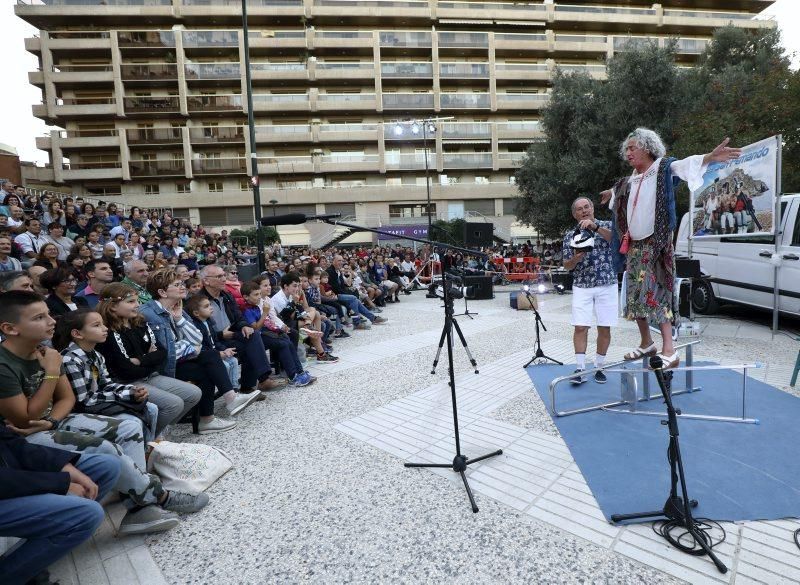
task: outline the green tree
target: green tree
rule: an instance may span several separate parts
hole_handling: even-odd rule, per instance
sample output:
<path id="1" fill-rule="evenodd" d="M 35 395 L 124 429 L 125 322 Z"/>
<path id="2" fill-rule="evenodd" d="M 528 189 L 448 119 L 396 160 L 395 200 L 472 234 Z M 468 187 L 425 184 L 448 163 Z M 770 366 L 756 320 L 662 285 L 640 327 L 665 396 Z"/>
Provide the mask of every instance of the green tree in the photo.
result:
<path id="1" fill-rule="evenodd" d="M 255 245 L 257 238 L 256 228 L 252 227 L 245 230 L 241 229 L 232 229 L 229 235 L 232 239 L 241 238 L 247 238 L 249 245 Z M 262 226 L 260 227 L 264 240 L 265 245 L 269 245 L 279 241 L 279 236 L 275 228 Z"/>
<path id="2" fill-rule="evenodd" d="M 464 246 L 464 233 L 465 219 L 456 218 L 449 221 L 441 220 L 436 220 L 432 222 L 432 235 L 429 236 L 432 240 L 457 246 Z"/>

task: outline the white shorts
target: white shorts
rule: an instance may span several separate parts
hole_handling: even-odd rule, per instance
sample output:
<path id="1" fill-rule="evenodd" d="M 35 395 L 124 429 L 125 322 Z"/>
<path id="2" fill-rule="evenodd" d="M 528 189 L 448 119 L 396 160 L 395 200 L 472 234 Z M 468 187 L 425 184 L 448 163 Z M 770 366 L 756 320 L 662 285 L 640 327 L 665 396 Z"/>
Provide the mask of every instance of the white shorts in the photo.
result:
<path id="1" fill-rule="evenodd" d="M 598 326 L 616 326 L 618 322 L 618 293 L 616 283 L 605 286 L 587 288 L 573 287 L 572 310 L 572 326 L 592 326 L 593 314 L 595 312 Z"/>

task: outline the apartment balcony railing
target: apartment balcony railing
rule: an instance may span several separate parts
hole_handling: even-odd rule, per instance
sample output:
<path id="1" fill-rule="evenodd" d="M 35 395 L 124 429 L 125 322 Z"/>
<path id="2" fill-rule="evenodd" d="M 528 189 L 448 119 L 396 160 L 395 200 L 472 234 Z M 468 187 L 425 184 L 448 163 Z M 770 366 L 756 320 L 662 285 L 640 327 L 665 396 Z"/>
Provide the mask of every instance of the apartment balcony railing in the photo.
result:
<path id="1" fill-rule="evenodd" d="M 176 46 L 175 35 L 173 31 L 117 31 L 118 44 L 122 48 L 173 48 Z"/>
<path id="2" fill-rule="evenodd" d="M 380 155 L 376 154 L 350 153 L 336 153 L 329 155 L 323 155 L 318 157 L 318 167 L 321 172 L 329 172 L 342 171 L 346 172 L 357 171 L 378 171 L 380 162 Z"/>
<path id="3" fill-rule="evenodd" d="M 549 50 L 549 43 L 546 35 L 542 33 L 511 33 L 499 32 L 495 34 L 495 49 L 498 51 L 526 51 L 537 50 L 544 52 Z"/>
<path id="4" fill-rule="evenodd" d="M 448 169 L 490 168 L 492 167 L 492 157 L 491 153 L 443 153 L 443 168 Z"/>
<path id="5" fill-rule="evenodd" d="M 34 5 L 61 6 L 152 6 L 166 6 L 171 5 L 171 0 L 41 0 L 37 1 L 27 2 Z"/>
<path id="6" fill-rule="evenodd" d="M 557 68 L 566 73 L 586 73 L 595 77 L 603 77 L 606 73 L 606 66 L 598 64 L 597 65 L 591 64 L 558 64 Z"/>
<path id="7" fill-rule="evenodd" d="M 496 63 L 495 70 L 498 73 L 507 73 L 524 76 L 529 75 L 545 75 L 549 74 L 549 68 L 547 64 L 541 63 Z"/>
<path id="8" fill-rule="evenodd" d="M 466 93 L 462 94 L 458 93 L 442 93 L 440 100 L 442 108 L 490 108 L 490 95 L 487 93 Z"/>
<path id="9" fill-rule="evenodd" d="M 384 158 L 385 166 L 387 170 L 417 170 L 425 168 L 425 155 L 422 153 L 403 153 L 403 154 L 387 152 Z M 432 169 L 436 167 L 436 155 L 432 152 L 428 152 L 428 168 Z"/>
<path id="10" fill-rule="evenodd" d="M 683 10 L 665 9 L 663 12 L 665 17 L 685 17 L 701 19 L 717 19 L 729 21 L 732 20 L 753 20 L 754 15 L 745 13 L 711 12 Z"/>
<path id="11" fill-rule="evenodd" d="M 378 125 L 373 123 L 336 123 L 332 124 L 320 124 L 318 127 L 320 140 L 325 141 L 341 141 L 364 140 L 377 141 L 378 136 L 377 131 Z"/>
<path id="12" fill-rule="evenodd" d="M 248 6 L 257 7 L 302 6 L 303 0 L 247 0 Z M 241 7 L 241 0 L 182 0 L 182 4 L 189 6 L 224 6 Z"/>
<path id="13" fill-rule="evenodd" d="M 311 126 L 308 124 L 298 124 L 296 125 L 267 125 L 255 127 L 256 142 L 302 142 L 311 140 Z"/>
<path id="14" fill-rule="evenodd" d="M 121 76 L 123 80 L 154 80 L 159 79 L 174 80 L 178 79 L 177 65 L 173 63 L 151 63 L 147 64 L 120 64 Z"/>
<path id="15" fill-rule="evenodd" d="M 63 130 L 51 132 L 51 136 L 54 134 L 62 139 L 84 138 L 115 137 L 119 135 L 119 131 L 117 129 L 108 129 L 86 130 L 73 130 L 69 131 Z"/>
<path id="16" fill-rule="evenodd" d="M 526 155 L 525 152 L 500 152 L 497 156 L 500 166 L 520 166 Z"/>
<path id="17" fill-rule="evenodd" d="M 248 39 L 252 40 L 265 39 L 306 39 L 306 34 L 304 30 L 277 31 L 270 31 L 248 30 Z M 317 33 L 318 36 L 321 33 Z"/>
<path id="18" fill-rule="evenodd" d="M 195 80 L 240 79 L 241 76 L 239 63 L 186 63 L 184 69 L 187 80 Z"/>
<path id="19" fill-rule="evenodd" d="M 438 42 L 440 48 L 488 48 L 488 34 L 476 32 L 438 32 Z"/>
<path id="20" fill-rule="evenodd" d="M 254 109 L 270 109 L 283 107 L 284 108 L 290 108 L 294 110 L 309 108 L 309 95 L 306 93 L 299 94 L 253 94 L 253 103 Z"/>
<path id="21" fill-rule="evenodd" d="M 381 74 L 382 78 L 390 79 L 395 78 L 431 78 L 433 75 L 432 63 L 414 62 L 390 62 L 386 63 L 381 63 Z"/>
<path id="22" fill-rule="evenodd" d="M 177 143 L 182 143 L 182 132 L 180 128 L 171 128 L 134 128 L 125 130 L 127 141 L 129 145 L 142 144 Z"/>
<path id="23" fill-rule="evenodd" d="M 184 31 L 182 34 L 184 48 L 238 48 L 238 31 Z"/>
<path id="24" fill-rule="evenodd" d="M 393 31 L 383 31 L 379 33 L 379 40 L 381 47 L 414 48 L 432 48 L 431 32 Z"/>
<path id="25" fill-rule="evenodd" d="M 324 71 L 355 72 L 374 72 L 374 64 L 371 62 L 317 62 L 315 68 L 317 72 Z"/>
<path id="26" fill-rule="evenodd" d="M 259 156 L 257 160 L 258 168 L 260 173 L 284 173 L 307 172 L 313 172 L 314 168 L 313 158 L 309 155 L 303 156 Z"/>
<path id="27" fill-rule="evenodd" d="M 129 169 L 132 177 L 138 177 L 174 175 L 185 175 L 185 171 L 184 160 L 133 160 L 129 162 Z"/>
<path id="28" fill-rule="evenodd" d="M 489 63 L 440 63 L 440 77 L 445 78 L 484 78 L 488 79 L 489 75 Z"/>
<path id="29" fill-rule="evenodd" d="M 521 41 L 526 42 L 548 41 L 545 33 L 511 33 L 499 32 L 495 34 L 495 40 Z"/>
<path id="30" fill-rule="evenodd" d="M 498 122 L 497 126 L 499 134 L 510 133 L 537 133 L 542 131 L 541 123 L 537 121 L 511 121 L 509 122 Z"/>
<path id="31" fill-rule="evenodd" d="M 351 153 L 334 153 L 329 155 L 323 155 L 319 157 L 320 162 L 325 163 L 359 163 L 363 162 L 374 163 L 379 162 L 381 156 L 377 154 Z"/>
<path id="32" fill-rule="evenodd" d="M 58 39 L 106 39 L 110 38 L 110 33 L 107 31 L 51 31 L 49 34 L 49 38 L 53 40 Z"/>
<path id="33" fill-rule="evenodd" d="M 66 65 L 54 65 L 52 69 L 53 73 L 84 73 L 105 72 L 109 72 L 113 71 L 113 66 L 110 64 L 70 64 Z"/>
<path id="34" fill-rule="evenodd" d="M 189 131 L 190 139 L 192 143 L 209 143 L 244 142 L 245 136 L 244 127 L 240 126 L 211 126 L 207 127 L 192 127 Z"/>
<path id="35" fill-rule="evenodd" d="M 373 33 L 369 31 L 316 31 L 314 34 L 315 41 L 320 40 L 325 40 L 329 39 L 334 40 L 348 40 L 363 39 L 372 40 L 373 36 Z"/>
<path id="36" fill-rule="evenodd" d="M 234 157 L 232 158 L 201 158 L 192 160 L 192 169 L 195 174 L 241 173 L 246 173 L 246 159 L 243 157 Z"/>
<path id="37" fill-rule="evenodd" d="M 191 95 L 187 96 L 187 107 L 189 111 L 238 111 L 242 110 L 243 104 L 243 97 L 239 94 L 226 94 L 222 95 Z"/>
<path id="38" fill-rule="evenodd" d="M 298 71 L 307 72 L 307 66 L 305 63 L 297 62 L 276 63 L 262 62 L 251 63 L 251 71 L 283 72 Z"/>
<path id="39" fill-rule="evenodd" d="M 374 8 L 397 9 L 407 8 L 412 9 L 429 9 L 428 2 L 421 0 L 314 0 L 314 6 L 323 7 L 336 7 L 367 8 Z"/>
<path id="40" fill-rule="evenodd" d="M 531 13 L 539 12 L 546 13 L 546 6 L 523 3 L 516 4 L 512 3 L 497 3 L 467 2 L 438 2 L 438 9 L 452 9 L 460 11 L 469 10 L 480 10 L 503 11 L 507 10 Z"/>
<path id="41" fill-rule="evenodd" d="M 638 8 L 616 7 L 592 6 L 560 5 L 556 4 L 555 9 L 556 13 L 583 13 L 615 15 L 640 16 L 657 16 L 656 10 L 651 8 Z"/>
<path id="42" fill-rule="evenodd" d="M 529 104 L 535 105 L 538 107 L 542 107 L 548 102 L 550 98 L 549 94 L 515 93 L 499 93 L 496 95 L 498 106 L 506 106 L 513 107 L 517 106 L 521 107 L 525 107 Z"/>
<path id="43" fill-rule="evenodd" d="M 98 161 L 76 162 L 63 163 L 62 169 L 66 170 L 80 170 L 103 169 L 116 169 L 121 168 L 121 162 L 117 160 L 118 161 Z"/>
<path id="44" fill-rule="evenodd" d="M 696 39 L 678 39 L 676 47 L 676 52 L 684 54 L 700 54 L 705 50 L 709 42 L 708 40 Z"/>
<path id="45" fill-rule="evenodd" d="M 491 124 L 487 122 L 479 122 L 473 123 L 445 122 L 441 124 L 441 134 L 444 139 L 491 139 Z"/>
<path id="46" fill-rule="evenodd" d="M 580 35 L 559 34 L 555 35 L 555 43 L 561 42 L 566 43 L 586 43 L 605 44 L 607 41 L 607 37 L 599 35 Z"/>
<path id="47" fill-rule="evenodd" d="M 317 95 L 317 105 L 341 104 L 347 104 L 347 107 L 356 107 L 363 106 L 374 103 L 376 97 L 374 93 L 326 93 Z"/>
<path id="48" fill-rule="evenodd" d="M 653 45 L 660 46 L 660 37 L 642 37 L 618 36 L 613 38 L 613 47 L 614 51 L 623 51 L 627 49 L 637 49 L 645 47 L 652 44 Z"/>
<path id="49" fill-rule="evenodd" d="M 180 112 L 180 102 L 178 97 L 174 96 L 138 96 L 136 97 L 124 97 L 123 102 L 126 112 L 176 113 Z"/>
<path id="50" fill-rule="evenodd" d="M 434 104 L 434 98 L 433 94 L 425 93 L 383 93 L 382 98 L 383 109 L 432 109 Z"/>

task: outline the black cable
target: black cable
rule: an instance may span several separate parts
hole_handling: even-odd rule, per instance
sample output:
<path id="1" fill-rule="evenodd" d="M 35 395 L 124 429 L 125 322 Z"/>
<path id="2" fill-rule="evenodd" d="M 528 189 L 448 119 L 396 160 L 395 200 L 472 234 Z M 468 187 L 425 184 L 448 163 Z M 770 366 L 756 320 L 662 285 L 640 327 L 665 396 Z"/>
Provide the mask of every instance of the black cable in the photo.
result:
<path id="1" fill-rule="evenodd" d="M 694 535 L 688 530 L 682 520 L 674 519 L 670 519 L 653 522 L 652 527 L 653 531 L 679 550 L 685 553 L 695 556 L 702 556 L 706 554 L 704 549 L 700 547 Z M 694 531 L 707 546 L 712 549 L 726 540 L 726 531 L 718 522 L 705 518 L 693 518 L 694 523 L 693 527 Z M 714 528 L 718 528 L 723 535 L 716 541 L 711 538 L 711 532 Z M 678 535 L 672 534 L 678 530 L 683 530 Z"/>
<path id="2" fill-rule="evenodd" d="M 794 533 L 793 537 L 796 545 L 800 548 L 800 528 L 798 528 Z"/>

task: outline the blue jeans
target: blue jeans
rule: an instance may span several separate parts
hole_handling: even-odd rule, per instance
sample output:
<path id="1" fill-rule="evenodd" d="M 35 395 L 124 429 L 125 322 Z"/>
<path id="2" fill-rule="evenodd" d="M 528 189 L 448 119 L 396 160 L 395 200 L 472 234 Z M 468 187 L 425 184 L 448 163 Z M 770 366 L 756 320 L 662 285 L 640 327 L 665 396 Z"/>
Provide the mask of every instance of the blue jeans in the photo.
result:
<path id="1" fill-rule="evenodd" d="M 9 536 L 25 539 L 24 543 L 6 556 L 0 559 L 0 574 L 3 582 L 12 585 L 23 584 L 65 555 L 71 550 L 90 538 L 104 518 L 104 511 L 99 502 L 71 495 L 45 494 L 0 500 L 0 536 Z M 76 467 L 94 481 L 99 487 L 97 500 L 101 500 L 114 486 L 120 473 L 119 457 L 97 454 L 82 454 Z"/>
<path id="2" fill-rule="evenodd" d="M 356 296 L 345 294 L 338 294 L 338 300 L 344 304 L 350 310 L 365 317 L 370 320 L 370 322 L 374 321 L 375 315 L 368 310 L 359 300 Z"/>
<path id="3" fill-rule="evenodd" d="M 298 358 L 296 348 L 288 336 L 284 335 L 277 337 L 271 335 L 265 332 L 261 332 L 262 340 L 265 347 L 271 352 L 275 352 L 277 360 L 286 372 L 289 379 L 291 379 L 297 374 L 303 371 L 303 367 Z"/>

